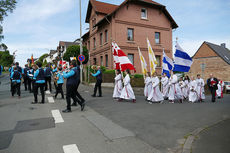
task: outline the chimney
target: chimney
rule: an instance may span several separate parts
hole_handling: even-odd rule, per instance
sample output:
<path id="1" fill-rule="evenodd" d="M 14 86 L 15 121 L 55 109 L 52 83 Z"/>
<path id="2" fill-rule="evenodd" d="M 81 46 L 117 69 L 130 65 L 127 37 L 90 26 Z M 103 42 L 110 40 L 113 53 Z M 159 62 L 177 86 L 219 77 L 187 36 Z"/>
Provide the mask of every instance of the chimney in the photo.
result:
<path id="1" fill-rule="evenodd" d="M 221 43 L 221 47 L 226 48 L 226 44 L 225 43 Z"/>

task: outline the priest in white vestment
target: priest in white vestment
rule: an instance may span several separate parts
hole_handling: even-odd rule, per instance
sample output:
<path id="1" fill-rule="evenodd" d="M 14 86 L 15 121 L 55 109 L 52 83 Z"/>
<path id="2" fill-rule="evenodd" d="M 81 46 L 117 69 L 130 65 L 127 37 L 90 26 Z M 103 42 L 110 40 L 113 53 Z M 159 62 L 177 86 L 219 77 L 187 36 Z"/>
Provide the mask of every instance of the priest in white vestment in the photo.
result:
<path id="1" fill-rule="evenodd" d="M 113 94 L 113 98 L 116 98 L 114 99 L 119 98 L 120 98 L 121 92 L 123 88 L 122 81 L 122 77 L 121 72 L 122 71 L 118 70 L 116 72 L 116 77 L 114 78 L 115 82 L 115 84 Z"/>

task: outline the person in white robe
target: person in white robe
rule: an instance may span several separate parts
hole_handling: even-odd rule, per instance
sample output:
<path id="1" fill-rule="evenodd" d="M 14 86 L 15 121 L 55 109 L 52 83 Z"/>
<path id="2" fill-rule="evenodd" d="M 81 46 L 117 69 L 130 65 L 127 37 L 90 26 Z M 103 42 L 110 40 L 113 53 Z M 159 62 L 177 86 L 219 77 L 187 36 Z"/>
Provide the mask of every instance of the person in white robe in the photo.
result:
<path id="1" fill-rule="evenodd" d="M 196 83 L 197 81 L 197 89 L 198 101 L 201 102 L 205 99 L 205 93 L 204 88 L 205 84 L 203 79 L 201 77 L 199 73 L 197 76 Z"/>
<path id="2" fill-rule="evenodd" d="M 132 100 L 133 103 L 137 102 L 136 101 L 136 99 L 132 88 L 130 84 L 130 75 L 129 77 L 130 73 L 130 71 L 128 68 L 125 72 L 126 75 L 124 79 L 123 80 L 124 86 L 121 92 L 120 98 L 119 101 L 122 101 L 123 99 L 128 100 Z"/>
<path id="3" fill-rule="evenodd" d="M 157 76 L 156 71 L 153 75 L 152 80 L 151 78 L 152 84 L 152 89 L 150 95 L 149 95 L 147 100 L 148 100 L 150 104 L 153 102 L 163 102 L 164 99 L 159 87 L 160 80 L 159 79 Z"/>
<path id="4" fill-rule="evenodd" d="M 183 99 L 185 99 L 187 91 L 186 88 L 186 86 L 185 81 L 184 83 L 182 76 L 179 80 L 179 86 L 181 90 L 183 97 Z"/>
<path id="5" fill-rule="evenodd" d="M 189 97 L 189 102 L 192 102 L 193 103 L 198 100 L 197 87 L 197 83 L 195 79 L 194 81 L 194 77 L 191 77 L 191 80 L 189 84 L 189 90 L 190 88 Z"/>
<path id="6" fill-rule="evenodd" d="M 218 80 L 218 86 L 217 84 L 218 89 L 216 91 L 216 96 L 217 94 L 218 99 L 223 98 L 223 91 L 224 85 L 223 81 Z"/>
<path id="7" fill-rule="evenodd" d="M 147 74 L 145 80 L 144 94 L 145 97 L 147 98 L 151 92 L 152 86 L 151 77 L 150 76 L 150 72 L 147 72 Z"/>
<path id="8" fill-rule="evenodd" d="M 122 82 L 122 78 L 121 71 L 120 70 L 116 70 L 116 77 L 114 78 L 115 82 L 115 84 L 113 94 L 113 98 L 115 99 L 120 98 L 121 92 L 123 87 Z"/>
<path id="9" fill-rule="evenodd" d="M 167 73 L 164 73 L 161 79 L 162 91 L 162 92 L 164 99 L 168 99 L 169 85 L 169 80 L 166 74 Z"/>
<path id="10" fill-rule="evenodd" d="M 174 103 L 175 102 L 173 101 L 178 99 L 180 102 L 181 103 L 182 103 L 183 97 L 180 87 L 179 88 L 178 77 L 173 73 L 175 72 L 171 71 L 171 76 L 169 80 L 169 96 L 168 98 L 170 103 Z"/>
<path id="11" fill-rule="evenodd" d="M 189 94 L 189 86 L 190 80 L 189 76 L 185 76 L 184 80 L 185 86 L 183 89 L 183 91 L 182 91 L 185 99 L 187 99 Z"/>

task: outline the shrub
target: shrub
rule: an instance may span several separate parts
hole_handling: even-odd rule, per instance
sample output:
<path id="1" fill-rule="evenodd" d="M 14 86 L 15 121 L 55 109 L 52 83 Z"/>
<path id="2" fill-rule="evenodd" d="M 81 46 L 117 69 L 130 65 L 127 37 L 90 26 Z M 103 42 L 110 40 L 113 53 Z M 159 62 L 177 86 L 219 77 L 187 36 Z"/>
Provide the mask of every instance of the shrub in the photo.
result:
<path id="1" fill-rule="evenodd" d="M 141 74 L 134 74 L 134 78 L 143 78 L 143 75 Z"/>

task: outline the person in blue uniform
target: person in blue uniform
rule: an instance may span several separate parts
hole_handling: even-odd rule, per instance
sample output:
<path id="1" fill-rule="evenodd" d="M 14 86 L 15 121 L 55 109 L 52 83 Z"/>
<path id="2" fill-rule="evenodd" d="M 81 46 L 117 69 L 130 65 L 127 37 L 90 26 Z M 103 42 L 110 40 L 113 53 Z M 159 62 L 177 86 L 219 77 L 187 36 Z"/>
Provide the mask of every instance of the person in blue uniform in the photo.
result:
<path id="1" fill-rule="evenodd" d="M 50 92 L 52 92 L 51 79 L 52 74 L 52 70 L 49 63 L 48 65 L 47 63 L 45 70 L 44 68 L 45 76 L 45 92 L 48 88 L 48 84 L 49 84 L 49 88 Z"/>
<path id="2" fill-rule="evenodd" d="M 70 65 L 71 70 L 68 73 L 64 72 L 63 73 L 64 78 L 68 79 L 67 80 L 66 87 L 66 96 L 67 108 L 61 112 L 67 113 L 70 112 L 71 112 L 71 97 L 76 104 L 77 100 L 76 95 L 78 80 L 77 82 L 79 76 L 80 76 L 78 69 L 75 67 L 77 66 L 76 61 L 72 61 Z M 85 102 L 83 101 L 78 101 L 78 102 L 81 107 L 81 111 L 83 111 L 85 106 Z"/>
<path id="3" fill-rule="evenodd" d="M 24 80 L 24 84 L 25 90 L 26 92 L 29 87 L 28 86 L 28 82 L 29 78 L 27 74 L 27 73 L 29 70 L 28 64 L 26 64 L 24 70 L 24 74 L 23 76 Z"/>
<path id="4" fill-rule="evenodd" d="M 54 97 L 55 98 L 57 98 L 58 93 L 61 93 L 62 97 L 62 99 L 64 99 L 64 95 L 63 91 L 62 86 L 64 82 L 64 77 L 63 76 L 62 69 L 60 66 L 58 69 L 57 76 L 54 78 L 57 80 L 57 84 L 56 93 Z"/>
<path id="5" fill-rule="evenodd" d="M 9 69 L 10 83 L 10 90 L 12 93 L 12 80 L 11 75 L 14 70 L 15 65 L 13 64 L 11 64 L 11 67 Z"/>
<path id="6" fill-rule="evenodd" d="M 100 68 L 100 66 L 97 67 L 97 72 L 95 74 L 91 73 L 92 76 L 96 77 L 96 83 L 94 89 L 94 94 L 90 96 L 95 97 L 96 97 L 97 89 L 98 88 L 99 89 L 99 93 L 98 97 L 102 97 L 102 92 L 101 88 L 102 80 L 102 72 Z"/>
<path id="7" fill-rule="evenodd" d="M 22 75 L 21 74 L 18 70 L 17 67 L 14 67 L 14 71 L 11 73 L 12 87 L 12 92 L 11 90 L 12 94 L 12 98 L 17 91 L 18 98 L 19 97 L 20 99 L 21 93 L 20 88 Z"/>
<path id="8" fill-rule="evenodd" d="M 3 70 L 3 66 L 1 64 L 0 66 L 0 75 L 1 75 Z"/>
<path id="9" fill-rule="evenodd" d="M 76 91 L 77 101 L 79 101 L 80 100 L 83 104 L 85 101 L 83 97 L 82 97 L 78 91 L 78 88 L 80 84 L 80 68 L 78 64 L 75 68 L 77 69 L 78 74 L 79 74 L 77 78 L 77 82 Z M 76 101 L 72 103 L 72 106 L 77 106 L 77 102 Z"/>
<path id="10" fill-rule="evenodd" d="M 38 93 L 38 88 L 40 88 L 41 96 L 42 94 L 42 99 L 41 104 L 44 104 L 45 102 L 45 95 L 44 91 L 45 81 L 45 74 L 43 69 L 42 68 L 42 64 L 41 62 L 37 62 L 38 69 L 35 71 L 34 76 L 35 77 L 33 77 L 35 81 L 34 86 L 34 102 L 31 103 L 34 104 L 38 103 L 37 97 Z"/>

